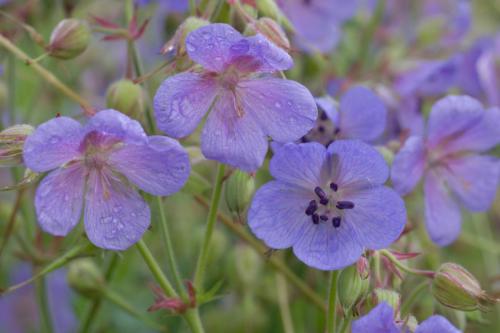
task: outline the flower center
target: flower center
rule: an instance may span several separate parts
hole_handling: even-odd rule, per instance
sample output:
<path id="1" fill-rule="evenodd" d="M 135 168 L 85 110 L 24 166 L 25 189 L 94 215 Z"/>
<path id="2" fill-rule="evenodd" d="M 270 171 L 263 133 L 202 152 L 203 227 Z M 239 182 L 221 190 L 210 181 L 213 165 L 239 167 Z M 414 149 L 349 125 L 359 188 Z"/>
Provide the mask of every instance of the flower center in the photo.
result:
<path id="1" fill-rule="evenodd" d="M 86 166 L 90 168 L 95 168 L 100 169 L 107 165 L 107 159 L 111 151 L 119 147 L 121 140 L 111 135 L 106 134 L 96 131 L 92 131 L 86 135 L 84 140 L 80 149 L 84 151 L 85 158 L 84 161 Z"/>
<path id="2" fill-rule="evenodd" d="M 329 183 L 329 188 L 325 193 L 325 190 L 319 186 L 314 187 L 314 192 L 318 198 L 310 201 L 308 206 L 305 211 L 306 216 L 311 216 L 312 223 L 316 224 L 331 221 L 333 227 L 336 228 L 340 227 L 344 210 L 354 208 L 354 202 L 348 201 L 336 200 L 337 194 L 339 188 L 337 184 L 333 182 Z"/>
<path id="3" fill-rule="evenodd" d="M 334 141 L 335 137 L 339 134 L 339 130 L 328 117 L 324 111 L 320 111 L 319 116 L 314 127 L 304 136 L 300 139 L 302 143 L 311 142 L 317 142 L 322 144 L 328 146 Z"/>

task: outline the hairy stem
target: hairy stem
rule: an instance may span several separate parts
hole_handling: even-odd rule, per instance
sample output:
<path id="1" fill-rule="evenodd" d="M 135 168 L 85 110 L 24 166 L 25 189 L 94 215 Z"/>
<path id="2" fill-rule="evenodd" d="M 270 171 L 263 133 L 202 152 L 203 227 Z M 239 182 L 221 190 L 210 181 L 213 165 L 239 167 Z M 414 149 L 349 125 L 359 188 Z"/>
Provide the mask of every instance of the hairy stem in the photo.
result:
<path id="1" fill-rule="evenodd" d="M 337 292 L 337 288 L 339 273 L 341 271 L 331 271 L 329 293 L 328 300 L 327 325 L 326 329 L 328 333 L 334 333 L 336 328 L 336 316 Z"/>

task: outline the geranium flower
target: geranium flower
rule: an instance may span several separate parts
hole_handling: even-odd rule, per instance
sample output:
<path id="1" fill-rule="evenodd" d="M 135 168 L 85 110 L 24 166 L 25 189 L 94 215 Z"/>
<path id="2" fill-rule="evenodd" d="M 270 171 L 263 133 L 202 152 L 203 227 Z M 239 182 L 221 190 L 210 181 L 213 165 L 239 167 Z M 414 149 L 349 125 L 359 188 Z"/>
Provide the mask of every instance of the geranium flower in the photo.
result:
<path id="1" fill-rule="evenodd" d="M 150 208 L 130 183 L 134 184 L 140 189 L 154 195 L 169 195 L 178 191 L 188 179 L 190 169 L 188 155 L 177 141 L 161 136 L 147 136 L 139 123 L 112 109 L 101 111 L 91 118 L 85 126 L 68 117 L 58 117 L 43 123 L 27 139 L 24 146 L 24 160 L 27 167 L 36 172 L 44 172 L 52 170 L 42 181 L 36 191 L 35 206 L 39 224 L 44 231 L 57 236 L 66 236 L 79 221 L 83 209 L 86 234 L 91 242 L 100 247 L 113 250 L 124 250 L 139 240 L 150 224 Z"/>
<path id="2" fill-rule="evenodd" d="M 410 333 L 409 328 L 405 326 L 405 323 L 395 319 L 394 311 L 392 307 L 385 302 L 381 302 L 366 315 L 354 321 L 352 325 L 352 333 Z M 460 331 L 456 328 L 444 317 L 439 315 L 433 315 L 417 326 L 415 333 L 460 333 Z"/>
<path id="3" fill-rule="evenodd" d="M 381 155 L 369 145 L 357 140 L 340 140 L 334 142 L 327 148 L 319 143 L 287 144 L 278 149 L 270 163 L 270 174 L 277 179 L 262 186 L 255 194 L 248 216 L 249 225 L 254 234 L 273 249 L 282 249 L 292 247 L 296 256 L 307 265 L 324 270 L 336 270 L 352 264 L 357 261 L 365 249 L 379 249 L 387 247 L 399 237 L 406 221 L 406 213 L 403 200 L 391 189 L 383 185 L 389 174 L 389 169 Z"/>
<path id="4" fill-rule="evenodd" d="M 402 196 L 410 193 L 423 177 L 424 183 L 425 209 L 425 221 L 430 238 L 439 245 L 444 246 L 454 241 L 460 233 L 461 225 L 461 216 L 459 203 L 469 210 L 475 212 L 486 211 L 491 205 L 496 194 L 500 173 L 500 165 L 499 160 L 491 156 L 481 154 L 497 145 L 500 141 L 500 109 L 494 108 L 487 110 L 476 100 L 467 96 L 448 96 L 435 103 L 431 110 L 425 137 L 412 136 L 407 139 L 404 145 L 395 157 L 392 169 L 392 180 L 395 188 Z"/>
<path id="5" fill-rule="evenodd" d="M 305 87 L 294 81 L 277 78 L 262 74 L 288 69 L 293 63 L 289 55 L 259 34 L 251 37 L 245 37 L 227 24 L 210 24 L 194 31 L 187 36 L 186 48 L 190 58 L 205 68 L 200 72 L 186 72 L 167 78 L 160 86 L 154 99 L 154 107 L 158 127 L 167 134 L 177 138 L 184 137 L 192 133 L 206 113 L 211 109 L 201 135 L 201 148 L 205 157 L 229 164 L 247 171 L 254 171 L 261 166 L 268 148 L 267 135 L 279 142 L 290 142 L 298 139 L 311 129 L 317 116 L 317 109 L 313 97 Z"/>
<path id="6" fill-rule="evenodd" d="M 302 138 L 302 142 L 313 141 L 328 145 L 335 139 L 359 139 L 366 142 L 370 142 L 378 138 L 384 131 L 386 123 L 387 111 L 383 101 L 369 89 L 361 86 L 356 86 L 349 89 L 341 98 L 338 107 L 336 101 L 329 96 L 325 96 L 316 98 L 320 113 L 315 127 L 307 134 Z"/>

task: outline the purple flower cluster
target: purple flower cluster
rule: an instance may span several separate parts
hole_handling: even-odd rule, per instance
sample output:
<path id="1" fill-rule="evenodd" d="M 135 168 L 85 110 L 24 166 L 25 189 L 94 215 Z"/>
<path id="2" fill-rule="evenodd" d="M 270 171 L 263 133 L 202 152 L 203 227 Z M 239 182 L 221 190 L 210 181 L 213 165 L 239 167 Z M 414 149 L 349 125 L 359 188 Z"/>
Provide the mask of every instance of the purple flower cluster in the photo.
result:
<path id="1" fill-rule="evenodd" d="M 500 143 L 500 108 L 494 108 L 485 110 L 481 103 L 469 96 L 450 96 L 437 101 L 431 109 L 425 136 L 410 136 L 395 158 L 392 170 L 392 180 L 395 188 L 402 196 L 410 193 L 423 178 L 424 185 L 426 226 L 432 240 L 440 246 L 448 245 L 458 237 L 461 229 L 461 218 L 460 205 L 470 211 L 478 212 L 487 210 L 493 202 L 498 186 L 500 174 L 500 162 L 497 158 L 482 154 Z"/>
<path id="2" fill-rule="evenodd" d="M 160 86 L 154 99 L 154 106 L 158 127 L 168 135 L 178 138 L 184 137 L 192 133 L 205 115 L 210 111 L 201 135 L 201 150 L 206 157 L 234 166 L 246 171 L 254 171 L 261 166 L 268 148 L 267 135 L 279 142 L 290 142 L 298 139 L 309 131 L 313 126 L 317 116 L 317 109 L 313 97 L 305 87 L 294 81 L 276 78 L 269 75 L 274 72 L 289 69 L 293 64 L 291 57 L 260 34 L 246 38 L 228 24 L 212 24 L 196 30 L 189 34 L 186 41 L 186 46 L 189 57 L 204 68 L 200 71 L 181 73 L 168 78 Z"/>
<path id="3" fill-rule="evenodd" d="M 178 191 L 187 180 L 190 170 L 189 159 L 186 152 L 177 141 L 163 136 L 147 136 L 140 124 L 117 111 L 109 109 L 99 112 L 89 120 L 85 126 L 70 118 L 64 117 L 54 118 L 39 126 L 36 130 L 26 141 L 24 148 L 24 160 L 27 167 L 36 172 L 46 172 L 52 170 L 42 181 L 36 191 L 35 206 L 39 224 L 43 230 L 57 236 L 65 236 L 74 228 L 79 221 L 83 210 L 86 233 L 91 242 L 100 247 L 113 250 L 124 250 L 139 240 L 150 224 L 150 209 L 133 185 L 146 192 L 156 195 L 169 195 Z"/>
<path id="4" fill-rule="evenodd" d="M 380 303 L 366 315 L 353 322 L 352 327 L 352 333 L 408 333 L 411 331 L 401 322 L 396 322 L 394 314 L 394 310 L 391 306 L 384 302 Z M 438 315 L 433 315 L 418 325 L 414 333 L 460 333 L 460 330 L 456 329 L 445 317 Z"/>
<path id="5" fill-rule="evenodd" d="M 287 144 L 277 150 L 270 163 L 270 173 L 276 179 L 262 186 L 255 195 L 248 216 L 248 223 L 254 234 L 273 249 L 282 249 L 292 247 L 296 256 L 307 265 L 324 270 L 336 270 L 352 264 L 357 261 L 365 249 L 379 249 L 387 247 L 400 236 L 406 221 L 406 213 L 403 200 L 391 189 L 383 185 L 388 178 L 389 169 L 382 157 L 375 149 L 358 140 L 341 140 L 333 142 L 328 148 L 318 143 Z"/>

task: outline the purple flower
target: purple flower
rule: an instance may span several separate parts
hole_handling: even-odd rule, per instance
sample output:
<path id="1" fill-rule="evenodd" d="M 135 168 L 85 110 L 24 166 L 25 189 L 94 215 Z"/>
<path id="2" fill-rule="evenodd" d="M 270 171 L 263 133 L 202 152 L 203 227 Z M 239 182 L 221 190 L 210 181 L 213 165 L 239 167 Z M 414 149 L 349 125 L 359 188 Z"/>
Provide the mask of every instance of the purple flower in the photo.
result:
<path id="1" fill-rule="evenodd" d="M 64 117 L 54 118 L 39 126 L 26 141 L 24 148 L 24 158 L 26 166 L 37 173 L 52 170 L 43 180 L 37 188 L 35 199 L 35 206 L 39 224 L 43 230 L 54 235 L 65 236 L 76 226 L 83 209 L 85 227 L 88 238 L 97 246 L 107 249 L 124 250 L 139 240 L 149 225 L 150 221 L 150 210 L 144 200 L 130 184 L 134 184 L 140 189 L 154 195 L 169 195 L 178 191 L 187 180 L 190 169 L 188 155 L 177 141 L 161 136 L 147 136 L 139 123 L 114 110 L 103 110 L 92 117 L 85 126 L 70 118 Z"/>
<path id="2" fill-rule="evenodd" d="M 321 97 L 316 99 L 320 112 L 316 125 L 311 131 L 302 138 L 302 142 L 315 141 L 328 146 L 335 139 L 359 139 L 367 142 L 371 142 L 380 136 L 383 132 L 386 124 L 387 110 L 382 100 L 370 90 L 361 86 L 350 88 L 340 99 L 340 104 L 337 111 L 337 104 L 331 97 L 327 96 Z"/>
<path id="3" fill-rule="evenodd" d="M 361 255 L 365 249 L 379 249 L 387 247 L 398 238 L 402 231 L 406 220 L 406 213 L 403 200 L 391 189 L 382 185 L 388 178 L 389 170 L 382 156 L 369 145 L 357 140 L 341 140 L 333 142 L 328 148 L 318 143 L 287 144 L 278 149 L 270 163 L 270 173 L 276 180 L 270 182 L 261 187 L 254 196 L 248 216 L 249 225 L 254 234 L 272 248 L 281 249 L 292 247 L 296 256 L 307 265 L 324 270 L 336 270 L 354 263 Z"/>
<path id="4" fill-rule="evenodd" d="M 358 7 L 357 1 L 328 0 L 311 0 L 307 1 L 301 0 L 278 0 L 277 3 L 281 9 L 293 25 L 296 31 L 296 41 L 301 48 L 308 51 L 312 51 L 329 52 L 336 46 L 341 36 L 341 27 L 344 22 L 354 16 Z"/>
<path id="5" fill-rule="evenodd" d="M 20 333 L 36 331 L 40 324 L 38 315 L 39 311 L 35 298 L 35 294 L 32 285 L 27 285 L 14 292 L 1 297 L 0 300 L 0 332 L 16 333 Z M 58 270 L 49 274 L 46 279 L 48 301 L 55 333 L 60 333 L 71 332 L 75 330 L 77 322 L 74 313 L 72 312 L 71 297 L 71 290 L 67 284 L 65 270 Z M 31 277 L 32 274 L 29 266 L 25 264 L 19 264 L 12 268 L 10 276 L 11 284 L 18 283 Z"/>
<path id="6" fill-rule="evenodd" d="M 500 174 L 500 165 L 499 160 L 491 156 L 481 154 L 497 145 L 500 141 L 500 109 L 496 108 L 485 110 L 477 100 L 467 96 L 448 96 L 435 103 L 431 110 L 425 137 L 413 136 L 407 139 L 404 145 L 395 157 L 392 169 L 392 179 L 395 189 L 402 195 L 410 193 L 423 177 L 424 181 L 425 209 L 426 226 L 432 240 L 440 246 L 448 245 L 458 237 L 461 227 L 461 217 L 459 203 L 467 209 L 474 212 L 487 210 L 493 202 L 497 188 Z"/>
<path id="7" fill-rule="evenodd" d="M 165 80 L 158 90 L 154 99 L 154 106 L 158 127 L 169 135 L 177 138 L 186 136 L 193 132 L 206 113 L 211 109 L 201 135 L 201 148 L 205 157 L 229 164 L 247 171 L 254 171 L 262 164 L 268 148 L 267 135 L 279 142 L 290 142 L 298 139 L 311 129 L 317 116 L 317 110 L 314 99 L 308 90 L 298 82 L 270 77 L 269 73 L 290 68 L 293 62 L 288 54 L 271 43 L 260 34 L 250 37 L 244 37 L 230 26 L 225 24 L 212 24 L 196 30 L 189 34 L 186 43 L 188 54 L 192 60 L 203 66 L 202 72 L 188 72 L 175 75 Z"/>
<path id="8" fill-rule="evenodd" d="M 406 327 L 405 327 L 403 322 L 395 321 L 393 308 L 385 302 L 381 302 L 367 314 L 353 322 L 352 327 L 352 333 L 408 333 L 411 331 Z M 433 315 L 425 320 L 416 328 L 415 333 L 461 333 L 447 319 L 439 315 Z"/>

